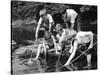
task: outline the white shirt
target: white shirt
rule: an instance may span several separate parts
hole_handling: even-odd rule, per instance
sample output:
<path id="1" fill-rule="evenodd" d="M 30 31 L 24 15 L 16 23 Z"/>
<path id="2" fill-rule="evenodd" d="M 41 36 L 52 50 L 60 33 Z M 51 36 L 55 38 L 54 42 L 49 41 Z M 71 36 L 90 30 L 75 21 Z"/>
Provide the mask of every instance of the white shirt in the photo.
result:
<path id="1" fill-rule="evenodd" d="M 76 37 L 79 44 L 83 43 L 87 43 L 90 42 L 93 37 L 93 33 L 91 31 L 85 32 L 80 31 L 80 32 L 77 33 Z"/>
<path id="2" fill-rule="evenodd" d="M 49 14 L 47 14 L 46 17 L 49 21 L 49 28 L 51 28 L 51 23 L 54 23 L 52 16 Z M 41 16 L 38 22 L 38 25 L 36 31 L 36 37 L 37 35 L 37 34 L 41 24 L 42 24 L 43 18 Z"/>
<path id="3" fill-rule="evenodd" d="M 49 23 L 50 23 L 54 22 L 52 16 L 49 14 L 47 14 L 47 19 L 48 17 Z M 43 19 L 41 16 L 38 22 L 38 24 L 41 24 Z"/>
<path id="4" fill-rule="evenodd" d="M 70 23 L 75 23 L 75 20 L 77 16 L 78 15 L 76 11 L 72 9 L 67 9 L 66 12 L 67 13 L 67 17 L 68 21 L 72 22 Z"/>
<path id="5" fill-rule="evenodd" d="M 71 38 L 75 35 L 76 35 L 76 31 L 74 30 L 67 29 L 63 29 L 63 32 L 60 38 L 59 37 L 59 42 L 61 42 L 67 40 Z"/>

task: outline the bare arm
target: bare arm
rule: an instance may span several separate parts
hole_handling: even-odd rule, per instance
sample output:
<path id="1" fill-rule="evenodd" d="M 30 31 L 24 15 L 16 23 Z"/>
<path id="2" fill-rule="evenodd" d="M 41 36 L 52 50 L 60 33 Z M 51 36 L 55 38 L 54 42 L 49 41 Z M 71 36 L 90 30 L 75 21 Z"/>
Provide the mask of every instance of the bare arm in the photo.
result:
<path id="1" fill-rule="evenodd" d="M 74 23 L 71 23 L 71 29 L 75 28 L 74 27 Z"/>
<path id="2" fill-rule="evenodd" d="M 78 42 L 76 41 L 75 40 L 73 48 L 70 49 L 74 49 L 73 50 L 68 60 L 65 64 L 64 66 L 70 65 L 69 64 L 71 60 L 72 60 L 75 55 L 76 51 L 78 47 Z"/>
<path id="3" fill-rule="evenodd" d="M 59 41 L 60 38 L 60 35 L 58 34 L 57 33 L 56 37 Z"/>
<path id="4" fill-rule="evenodd" d="M 88 48 L 89 49 L 91 49 L 93 46 L 93 33 L 91 33 L 90 38 L 90 44 Z"/>
<path id="5" fill-rule="evenodd" d="M 57 50 L 57 46 L 56 41 L 53 35 L 51 35 L 51 36 L 53 40 L 54 45 L 55 47 L 56 53 L 58 53 Z"/>
<path id="6" fill-rule="evenodd" d="M 44 45 L 40 44 L 38 47 L 37 53 L 35 58 L 33 59 L 38 59 L 39 56 L 41 51 L 41 47 Z"/>
<path id="7" fill-rule="evenodd" d="M 51 30 L 51 28 L 54 23 L 52 16 L 49 14 L 48 13 L 49 23 L 49 33 Z"/>
<path id="8" fill-rule="evenodd" d="M 75 20 L 78 14 L 77 15 L 76 11 L 73 10 L 73 15 L 72 13 L 70 21 L 71 23 L 71 29 L 73 29 L 74 28 Z"/>
<path id="9" fill-rule="evenodd" d="M 52 26 L 50 22 L 49 27 L 49 33 L 51 30 L 51 26 Z"/>
<path id="10" fill-rule="evenodd" d="M 46 48 L 45 41 L 43 41 L 43 45 L 45 54 L 46 54 Z"/>
<path id="11" fill-rule="evenodd" d="M 40 27 L 40 25 L 42 22 L 42 18 L 40 18 L 38 22 L 38 25 L 36 31 L 35 37 L 37 40 L 38 36 L 38 32 Z"/>

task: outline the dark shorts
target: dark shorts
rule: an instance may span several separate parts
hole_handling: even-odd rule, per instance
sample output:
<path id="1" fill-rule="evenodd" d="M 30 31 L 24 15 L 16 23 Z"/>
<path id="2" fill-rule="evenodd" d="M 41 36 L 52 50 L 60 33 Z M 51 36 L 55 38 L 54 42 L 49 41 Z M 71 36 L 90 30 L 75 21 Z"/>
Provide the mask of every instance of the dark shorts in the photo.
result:
<path id="1" fill-rule="evenodd" d="M 75 23 L 74 28 L 76 31 L 80 31 L 81 29 L 81 19 L 79 15 L 78 15 L 75 20 Z"/>
<path id="2" fill-rule="evenodd" d="M 74 28 L 76 31 L 80 31 L 81 29 L 81 20 L 79 15 L 78 15 L 75 20 L 74 27 Z M 68 26 L 68 28 L 71 28 L 71 24 L 70 21 L 66 21 L 66 22 Z"/>
<path id="3" fill-rule="evenodd" d="M 78 50 L 84 51 L 83 52 L 86 51 L 86 54 L 97 54 L 97 49 L 96 49 L 97 48 L 96 45 L 93 48 L 90 49 L 87 48 L 89 47 L 90 43 L 85 44 L 84 46 L 80 45 L 78 46 L 79 47 Z M 80 46 L 80 47 L 79 46 Z M 88 49 L 88 50 L 87 49 Z M 86 50 L 87 50 L 87 51 Z"/>

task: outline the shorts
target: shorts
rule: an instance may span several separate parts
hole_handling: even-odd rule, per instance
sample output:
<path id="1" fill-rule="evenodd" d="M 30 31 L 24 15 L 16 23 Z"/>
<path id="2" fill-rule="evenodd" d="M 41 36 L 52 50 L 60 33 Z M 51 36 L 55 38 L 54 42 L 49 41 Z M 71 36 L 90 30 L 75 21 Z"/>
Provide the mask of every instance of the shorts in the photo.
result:
<path id="1" fill-rule="evenodd" d="M 97 50 L 96 49 L 97 47 L 94 46 L 94 47 L 88 50 L 87 50 L 90 44 L 90 43 L 85 44 L 83 47 L 82 45 L 77 46 L 79 47 L 78 50 L 84 51 L 83 52 L 86 51 L 86 54 L 96 54 L 97 53 Z M 80 47 L 79 46 L 80 46 Z M 87 50 L 87 51 L 86 50 Z"/>

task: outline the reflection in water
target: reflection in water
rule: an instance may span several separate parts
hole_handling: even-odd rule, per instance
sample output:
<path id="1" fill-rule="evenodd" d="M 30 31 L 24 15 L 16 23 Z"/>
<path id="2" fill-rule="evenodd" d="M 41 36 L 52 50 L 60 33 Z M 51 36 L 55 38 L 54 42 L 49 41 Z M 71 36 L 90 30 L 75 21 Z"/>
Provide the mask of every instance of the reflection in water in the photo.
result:
<path id="1" fill-rule="evenodd" d="M 14 59 L 16 60 L 14 64 L 13 65 L 13 73 L 16 74 L 23 74 L 36 73 L 42 72 L 42 74 L 45 70 L 47 68 L 43 66 L 47 66 L 43 64 L 41 66 L 41 62 L 38 60 L 31 61 L 33 62 L 31 64 L 27 64 L 27 62 L 30 60 L 26 59 L 23 61 L 22 61 L 18 59 Z"/>
<path id="2" fill-rule="evenodd" d="M 47 53 L 46 58 L 45 60 L 45 57 L 42 53 L 39 58 L 40 59 L 34 60 L 33 59 L 31 64 L 28 64 L 30 57 L 27 53 L 27 55 L 22 57 L 21 55 L 18 59 L 18 57 L 13 58 L 12 62 L 13 62 L 12 66 L 13 70 L 13 74 L 15 75 L 18 74 L 16 75 L 21 74 L 30 74 L 37 73 L 52 72 L 58 72 L 67 71 L 71 71 L 76 70 L 74 71 L 79 70 L 84 70 L 83 67 L 87 65 L 84 64 L 86 64 L 86 60 L 85 59 L 84 60 L 85 56 L 79 58 L 81 59 L 76 60 L 72 65 L 66 67 L 62 67 L 66 62 L 68 58 L 69 54 L 65 54 L 67 53 L 63 51 L 61 55 L 60 56 L 59 62 L 58 59 L 59 56 L 52 53 L 51 54 Z M 96 69 L 97 68 L 96 65 L 95 65 L 93 65 L 94 68 L 92 69 Z M 93 60 L 94 62 L 94 64 L 97 62 L 95 62 L 96 60 L 97 59 Z M 76 56 L 80 54 L 81 53 L 77 53 L 77 55 Z M 94 58 L 96 58 L 95 56 Z M 36 56 L 32 55 L 35 56 L 33 58 Z"/>
<path id="3" fill-rule="evenodd" d="M 67 60 L 67 58 L 69 54 L 66 54 L 66 52 L 63 52 L 60 58 L 59 64 L 58 62 L 58 56 L 57 56 L 54 54 L 51 55 L 49 54 L 46 55 L 46 59 L 43 58 L 43 56 L 39 56 L 41 57 L 37 60 L 32 60 L 32 64 L 28 65 L 27 62 L 28 62 L 30 58 L 30 54 L 32 52 L 29 52 L 29 54 L 24 55 L 26 54 L 24 54 L 23 60 L 19 58 L 18 57 L 17 59 L 15 55 L 12 55 L 12 58 L 13 56 L 16 58 L 13 58 L 12 59 L 13 64 L 12 62 L 13 73 L 14 75 L 23 74 L 38 73 L 51 72 L 70 71 L 70 67 L 64 68 L 66 67 L 61 67 Z M 13 34 L 12 32 L 13 41 L 14 39 L 16 43 L 17 41 L 17 45 L 22 44 L 22 45 L 25 44 L 24 47 L 26 44 L 29 45 L 29 43 L 27 44 L 28 43 L 23 41 L 29 40 L 27 41 L 31 40 L 33 44 L 34 36 L 35 33 L 33 31 L 29 31 L 22 28 L 18 29 L 20 28 L 13 28 L 12 30 Z M 72 70 L 74 65 L 74 69 L 76 67 L 75 71 L 76 70 L 84 70 L 82 69 L 84 65 L 85 67 L 86 65 L 84 64 L 88 64 L 86 63 L 86 59 L 83 58 L 87 58 L 83 56 L 81 58 L 74 62 L 72 66 L 71 67 Z M 94 68 L 92 69 L 97 69 L 97 57 L 96 53 L 97 53 L 96 51 L 94 57 L 93 55 L 92 63 Z M 93 26 L 93 28 L 90 27 L 90 29 L 89 28 L 87 29 L 91 30 L 93 29 L 94 31 L 95 32 L 96 32 Z M 83 27 L 85 28 L 81 27 L 83 28 L 81 29 L 86 31 L 87 28 Z M 43 32 L 40 32 L 40 34 L 43 34 Z M 75 54 L 77 55 L 81 54 L 79 53 Z M 43 35 L 39 36 L 42 37 L 42 36 Z M 19 47 L 18 45 L 17 49 Z M 96 46 L 95 48 L 97 48 Z M 20 49 L 19 50 L 20 52 Z"/>
<path id="4" fill-rule="evenodd" d="M 42 58 L 41 56 L 38 60 L 32 60 L 32 63 L 30 64 L 26 64 L 29 62 L 29 58 L 27 59 L 21 59 L 17 58 L 13 59 L 14 63 L 12 64 L 13 66 L 13 73 L 16 74 L 25 74 L 38 73 L 51 72 L 56 72 L 61 70 L 58 70 L 58 66 L 62 66 L 60 64 L 59 65 L 57 61 L 58 57 L 59 56 L 54 56 L 52 57 L 47 54 L 47 56 L 46 60 L 42 54 Z"/>

